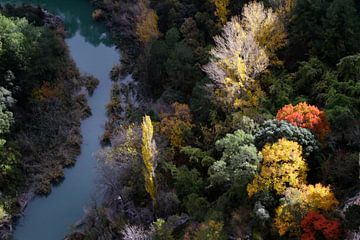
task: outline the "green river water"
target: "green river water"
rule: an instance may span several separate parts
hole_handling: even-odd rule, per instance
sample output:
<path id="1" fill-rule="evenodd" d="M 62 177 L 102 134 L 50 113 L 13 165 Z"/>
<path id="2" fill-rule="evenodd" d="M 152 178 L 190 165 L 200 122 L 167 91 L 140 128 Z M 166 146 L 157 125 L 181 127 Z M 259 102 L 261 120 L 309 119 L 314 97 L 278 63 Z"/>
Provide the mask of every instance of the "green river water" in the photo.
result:
<path id="1" fill-rule="evenodd" d="M 109 77 L 109 73 L 114 63 L 118 62 L 120 57 L 103 26 L 92 21 L 91 14 L 93 10 L 89 0 L 34 0 L 30 1 L 6 0 L 0 0 L 0 3 L 29 3 L 42 6 L 50 12 L 59 15 L 64 19 L 68 36 L 66 40 L 72 56 L 81 72 L 92 74 L 98 78 L 101 82 L 91 98 L 89 96 L 89 102 L 92 112 L 92 116 L 82 121 L 81 130 L 83 141 L 81 152 L 74 167 L 65 170 L 65 179 L 60 185 L 54 186 L 50 195 L 46 197 L 37 197 L 28 204 L 23 216 L 19 220 L 16 226 L 14 236 L 14 240 L 61 240 L 69 231 L 72 225 L 83 216 L 85 208 L 96 198 L 96 185 L 97 175 L 95 153 L 100 149 L 99 138 L 103 133 L 106 120 L 106 111 L 105 106 L 110 99 L 111 82 Z"/>

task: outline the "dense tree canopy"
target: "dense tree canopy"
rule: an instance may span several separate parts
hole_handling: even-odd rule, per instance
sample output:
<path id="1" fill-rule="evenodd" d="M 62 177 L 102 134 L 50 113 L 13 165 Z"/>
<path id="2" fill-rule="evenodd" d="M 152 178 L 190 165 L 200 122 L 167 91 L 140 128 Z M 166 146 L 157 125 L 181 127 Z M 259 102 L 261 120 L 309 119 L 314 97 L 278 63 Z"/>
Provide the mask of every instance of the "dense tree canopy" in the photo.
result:
<path id="1" fill-rule="evenodd" d="M 257 146 L 261 149 L 266 143 L 274 143 L 281 138 L 285 138 L 289 140 L 294 141 L 298 143 L 302 146 L 304 156 L 308 156 L 315 151 L 319 150 L 319 144 L 314 135 L 307 129 L 295 126 L 285 121 L 272 120 L 268 120 L 263 123 L 260 128 L 255 135 L 255 142 Z"/>
<path id="2" fill-rule="evenodd" d="M 113 73 L 131 73 L 136 83 L 134 89 L 139 92 L 139 107 L 129 113 L 130 118 L 120 116 L 124 106 L 122 93 L 131 89 L 120 89 L 121 77 L 115 76 L 112 101 L 109 105 L 110 128 L 107 132 L 109 145 L 105 152 L 103 175 L 107 197 L 102 206 L 104 214 L 95 215 L 79 234 L 81 239 L 90 239 L 93 226 L 99 223 L 112 238 L 121 240 L 125 236 L 142 238 L 163 239 L 342 239 L 355 235 L 357 210 L 353 207 L 343 215 L 342 206 L 348 206 L 350 201 L 358 200 L 360 190 L 358 156 L 360 148 L 360 73 L 360 2 L 353 0 L 271 0 L 246 1 L 222 0 L 93 0 L 94 5 L 112 32 L 115 42 L 122 51 L 121 67 L 116 67 Z M 34 72 L 33 76 L 22 78 L 28 70 L 18 67 L 10 69 L 10 64 L 0 71 L 4 85 L 18 101 L 19 91 L 30 93 L 38 103 L 58 96 L 51 77 L 43 80 L 40 73 L 56 76 L 42 59 L 61 65 L 59 61 L 51 61 L 56 52 L 36 49 L 28 54 L 21 49 L 28 34 L 46 45 L 57 45 L 44 30 L 34 28 L 29 33 L 21 30 L 21 20 L 14 25 L 7 25 L 17 41 L 14 46 L 1 39 L 0 57 L 5 56 L 5 46 L 12 53 L 19 53 L 24 63 L 34 59 L 36 64 L 24 64 Z M 4 129 L 0 137 L 6 139 L 11 121 L 10 115 L 2 114 Z M 0 113 L 13 110 L 6 102 Z M 124 196 L 124 202 L 117 202 L 117 195 Z M 22 80 L 21 89 L 15 88 Z"/>
<path id="3" fill-rule="evenodd" d="M 298 0 L 294 12 L 294 18 L 290 25 L 289 33 L 291 46 L 289 50 L 294 51 L 296 59 L 305 60 L 305 56 L 316 56 L 327 63 L 335 65 L 340 58 L 357 53 L 360 47 L 354 43 L 359 41 L 359 17 L 357 8 L 354 0 L 348 0 L 344 1 L 340 0 L 327 1 L 315 0 L 317 1 Z"/>
<path id="4" fill-rule="evenodd" d="M 306 128 L 314 132 L 318 136 L 320 140 L 324 140 L 326 136 L 330 131 L 330 126 L 327 120 L 324 112 L 320 110 L 315 106 L 308 105 L 305 101 L 294 106 L 292 104 L 286 105 L 281 109 L 277 113 L 276 118 L 279 120 L 284 120 L 295 126 Z"/>
<path id="5" fill-rule="evenodd" d="M 280 195 L 284 193 L 287 187 L 300 187 L 302 183 L 306 183 L 307 170 L 307 165 L 302 156 L 302 148 L 298 143 L 282 138 L 275 143 L 265 145 L 261 152 L 263 157 L 259 175 L 256 175 L 252 183 L 248 185 L 247 189 L 250 197 L 257 192 L 267 190 L 274 190 Z"/>
<path id="6" fill-rule="evenodd" d="M 179 236 L 187 239 L 212 237 L 220 239 L 225 231 L 228 238 L 276 239 L 306 236 L 339 237 L 338 215 L 334 210 L 338 203 L 334 194 L 342 201 L 359 189 L 356 174 L 358 169 L 356 157 L 359 150 L 359 93 L 358 89 L 359 65 L 359 16 L 360 6 L 356 0 L 317 0 L 313 1 L 301 0 L 238 1 L 228 0 L 152 0 L 149 5 L 158 15 L 158 28 L 161 33 L 150 45 L 140 47 L 138 53 L 123 62 L 134 70 L 134 75 L 145 88 L 146 93 L 154 103 L 145 106 L 145 114 L 152 114 L 159 122 L 154 130 L 159 141 L 159 165 L 156 169 L 158 195 L 168 196 L 164 202 L 179 202 L 175 211 L 167 211 L 157 208 L 164 220 L 154 222 L 163 226 L 172 226 L 175 212 L 179 215 L 185 213 L 191 217 Z M 118 6 L 112 1 L 96 0 L 96 6 L 110 13 L 108 20 L 113 31 L 124 32 L 130 21 L 120 21 L 117 14 L 129 11 L 128 20 L 141 3 L 135 1 Z M 165 227 L 158 227 L 158 235 L 176 237 L 179 231 L 175 230 L 163 235 Z M 321 229 L 310 223 L 309 218 L 323 225 Z M 306 182 L 328 184 L 332 187 L 318 184 L 308 186 Z M 138 44 L 133 44 L 131 49 L 138 49 Z"/>
<path id="7" fill-rule="evenodd" d="M 213 163 L 213 164 L 209 169 L 209 179 L 212 185 L 221 185 L 226 183 L 230 181 L 234 183 L 238 183 L 245 186 L 253 177 L 256 174 L 261 157 L 254 145 L 254 137 L 250 134 L 248 134 L 241 130 L 237 130 L 232 134 L 228 134 L 223 138 L 219 140 L 215 143 L 218 150 L 222 150 L 222 156 L 220 160 Z"/>
<path id="8" fill-rule="evenodd" d="M 8 133 L 10 129 L 10 127 L 13 121 L 13 114 L 12 112 L 8 110 L 8 108 L 13 102 L 14 101 L 11 96 L 11 92 L 2 87 L 0 87 L 0 147 L 2 147 L 5 143 L 6 142 L 4 138 L 3 139 L 4 134 Z"/>
<path id="9" fill-rule="evenodd" d="M 309 211 L 321 211 L 327 213 L 331 213 L 335 208 L 339 204 L 329 187 L 325 187 L 320 184 L 315 185 L 299 185 L 298 188 L 288 188 L 284 194 L 283 200 L 280 206 L 276 210 L 275 225 L 277 228 L 280 235 L 284 235 L 288 231 L 298 236 L 300 235 L 300 224 L 302 220 Z"/>

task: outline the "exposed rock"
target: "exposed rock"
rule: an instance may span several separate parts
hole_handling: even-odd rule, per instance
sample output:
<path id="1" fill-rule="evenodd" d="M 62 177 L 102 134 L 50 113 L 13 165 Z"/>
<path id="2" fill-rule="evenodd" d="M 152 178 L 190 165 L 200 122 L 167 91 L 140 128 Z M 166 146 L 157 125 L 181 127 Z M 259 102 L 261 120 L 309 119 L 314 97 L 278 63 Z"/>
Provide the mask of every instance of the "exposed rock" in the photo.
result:
<path id="1" fill-rule="evenodd" d="M 175 232 L 181 229 L 189 222 L 190 218 L 187 214 L 183 213 L 180 216 L 176 215 L 171 216 L 167 218 L 166 224 L 172 232 Z"/>
<path id="2" fill-rule="evenodd" d="M 339 211 L 339 213 L 343 218 L 344 220 L 345 216 L 345 213 L 348 208 L 353 205 L 359 205 L 360 207 L 360 190 L 356 195 L 350 198 L 346 201 L 345 202 L 342 207 Z M 347 231 L 346 234 L 346 240 L 360 240 L 360 230 L 358 231 Z"/>

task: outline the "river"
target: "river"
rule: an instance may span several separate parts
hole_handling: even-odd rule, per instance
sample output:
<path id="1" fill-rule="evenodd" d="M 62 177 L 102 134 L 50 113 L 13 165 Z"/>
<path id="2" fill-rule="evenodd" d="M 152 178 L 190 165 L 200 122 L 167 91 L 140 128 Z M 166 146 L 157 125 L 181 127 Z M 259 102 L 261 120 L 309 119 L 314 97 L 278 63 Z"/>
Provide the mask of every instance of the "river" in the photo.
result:
<path id="1" fill-rule="evenodd" d="M 92 116 L 82 121 L 81 130 L 83 141 L 80 154 L 74 167 L 65 170 L 65 179 L 60 185 L 54 186 L 50 195 L 46 197 L 37 197 L 29 203 L 25 210 L 23 217 L 19 219 L 14 235 L 14 240 L 62 240 L 69 231 L 71 226 L 83 216 L 85 207 L 96 197 L 96 184 L 97 174 L 94 153 L 100 149 L 99 139 L 103 132 L 106 119 L 106 104 L 110 101 L 111 82 L 109 75 L 112 66 L 119 61 L 119 55 L 107 34 L 103 25 L 93 22 L 91 18 L 92 9 L 89 0 L 35 0 L 31 1 L 5 0 L 0 0 L 0 3 L 27 3 L 38 4 L 49 11 L 62 17 L 65 21 L 65 25 L 68 35 L 66 40 L 72 56 L 81 72 L 94 75 L 100 80 L 100 84 L 88 101 L 92 111 Z"/>

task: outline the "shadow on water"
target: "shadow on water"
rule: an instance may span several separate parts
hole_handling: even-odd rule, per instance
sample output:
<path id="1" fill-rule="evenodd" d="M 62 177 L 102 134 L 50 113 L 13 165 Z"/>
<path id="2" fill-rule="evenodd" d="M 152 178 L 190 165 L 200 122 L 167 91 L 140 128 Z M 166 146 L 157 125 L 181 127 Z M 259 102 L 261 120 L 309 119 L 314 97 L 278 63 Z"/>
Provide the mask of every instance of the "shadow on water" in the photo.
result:
<path id="1" fill-rule="evenodd" d="M 66 30 L 70 39 L 72 37 L 79 31 L 82 36 L 85 37 L 86 41 L 93 45 L 97 46 L 101 43 L 107 46 L 112 46 L 112 40 L 107 36 L 105 27 L 102 24 L 96 23 L 92 20 L 91 14 L 93 10 L 89 0 L 0 0 L 0 3 L 21 4 L 27 4 L 38 5 L 52 13 L 61 16 L 65 20 Z"/>
<path id="2" fill-rule="evenodd" d="M 65 170 L 65 179 L 58 185 L 54 186 L 50 195 L 46 197 L 37 197 L 27 205 L 23 217 L 19 219 L 14 235 L 14 240 L 61 240 L 70 231 L 70 226 L 80 219 L 84 213 L 84 207 L 91 203 L 96 194 L 96 185 L 97 177 L 95 153 L 100 149 L 100 137 L 103 133 L 106 120 L 106 104 L 110 101 L 111 81 L 109 75 L 112 66 L 119 61 L 120 56 L 108 37 L 104 26 L 93 22 L 91 17 L 92 9 L 89 0 L 38 0 L 32 1 L 0 0 L 0 3 L 31 4 L 38 4 L 52 13 L 62 16 L 64 19 L 68 36 L 66 40 L 71 54 L 81 72 L 91 74 L 98 78 L 100 82 L 92 97 L 87 98 L 92 111 L 92 116 L 82 121 L 81 130 L 83 141 L 81 148 L 81 153 L 78 157 L 75 166 Z"/>

